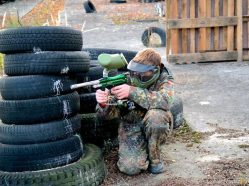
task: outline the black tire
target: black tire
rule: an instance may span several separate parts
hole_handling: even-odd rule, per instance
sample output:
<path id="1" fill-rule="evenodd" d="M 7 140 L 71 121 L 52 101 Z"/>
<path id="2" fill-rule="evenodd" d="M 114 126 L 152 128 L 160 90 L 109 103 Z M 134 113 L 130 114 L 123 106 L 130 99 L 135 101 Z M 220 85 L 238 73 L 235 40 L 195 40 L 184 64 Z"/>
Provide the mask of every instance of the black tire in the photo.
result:
<path id="1" fill-rule="evenodd" d="M 82 156 L 83 152 L 83 148 L 81 140 L 79 136 L 73 136 L 63 140 L 47 143 L 34 144 L 22 145 L 12 145 L 0 144 L 0 170 L 3 171 L 12 172 L 31 171 L 47 169 L 65 165 L 77 161 Z"/>
<path id="2" fill-rule="evenodd" d="M 160 38 L 161 42 L 158 46 L 163 47 L 167 46 L 166 45 L 166 33 L 163 29 L 156 27 L 151 27 L 149 28 L 148 28 L 143 32 L 142 37 L 141 39 L 144 46 L 149 47 L 151 45 L 150 42 L 150 38 L 153 33 L 158 34 Z"/>
<path id="3" fill-rule="evenodd" d="M 48 97 L 65 94 L 66 93 L 72 92 L 70 85 L 77 83 L 77 81 L 64 76 L 54 76 L 36 75 L 32 75 L 30 76 L 12 76 L 14 77 L 7 76 L 0 79 L 0 92 L 3 99 L 8 100 L 17 100 L 32 99 L 39 98 Z"/>
<path id="4" fill-rule="evenodd" d="M 137 51 L 124 50 L 116 49 L 97 48 L 84 48 L 81 50 L 88 52 L 90 56 L 91 60 L 97 60 L 99 55 L 103 53 L 112 54 L 123 53 L 123 54 L 125 57 L 127 61 L 128 62 L 129 62 L 134 58 L 137 53 Z"/>
<path id="5" fill-rule="evenodd" d="M 0 118 L 3 123 L 10 124 L 27 124 L 42 123 L 50 121 L 57 120 L 69 117 L 75 115 L 79 111 L 80 107 L 80 101 L 78 93 L 74 91 L 74 93 L 53 97 L 36 99 L 11 101 L 5 100 L 0 100 Z"/>
<path id="6" fill-rule="evenodd" d="M 89 144 L 84 145 L 84 156 L 78 161 L 74 163 L 64 166 L 56 168 L 46 170 L 42 171 L 24 172 L 13 173 L 5 172 L 0 172 L 0 185 L 5 186 L 13 185 L 18 186 L 24 186 L 37 185 L 41 186 L 50 185 L 56 186 L 89 185 L 100 185 L 104 179 L 106 174 L 106 170 L 101 151 L 97 146 Z"/>
<path id="7" fill-rule="evenodd" d="M 99 60 L 91 60 L 90 63 L 90 69 L 92 67 L 96 67 L 101 66 L 98 61 Z"/>
<path id="8" fill-rule="evenodd" d="M 118 137 L 118 129 L 120 121 L 119 119 L 105 120 L 103 120 L 97 117 L 96 113 L 90 113 L 88 114 L 82 114 L 81 117 L 82 120 L 80 132 L 81 135 L 84 142 L 91 143 L 98 145 L 98 146 L 103 147 L 106 141 L 112 140 Z"/>
<path id="9" fill-rule="evenodd" d="M 96 9 L 92 2 L 89 0 L 88 0 L 84 2 L 83 5 L 86 12 L 87 13 L 92 13 L 96 12 Z"/>
<path id="10" fill-rule="evenodd" d="M 94 113 L 95 111 L 95 109 L 97 104 L 96 97 L 95 93 L 87 93 L 83 94 L 80 94 L 80 112 L 78 113 Z"/>
<path id="11" fill-rule="evenodd" d="M 173 116 L 174 124 L 173 128 L 175 128 L 173 129 L 177 128 L 182 125 L 184 120 L 183 113 L 183 104 L 182 100 L 179 96 L 175 96 L 173 103 L 170 108 L 170 110 Z"/>
<path id="12" fill-rule="evenodd" d="M 80 51 L 82 48 L 83 41 L 81 32 L 77 30 L 68 27 L 48 26 L 42 26 L 38 27 L 22 27 L 18 28 L 6 29 L 0 31 L 0 53 L 18 53 L 30 51 Z"/>
<path id="13" fill-rule="evenodd" d="M 26 144 L 43 143 L 50 142 L 63 139 L 70 137 L 76 133 L 80 129 L 81 125 L 81 117 L 78 115 L 75 116 L 68 119 L 60 120 L 51 122 L 32 125 L 9 125 L 2 123 L 0 123 L 0 143 L 5 144 L 10 144 L 21 145 Z"/>
<path id="14" fill-rule="evenodd" d="M 55 51 L 57 52 L 52 52 L 30 53 L 25 53 L 19 54 L 5 55 L 4 62 L 4 70 L 7 75 L 12 76 L 16 75 L 51 74 L 66 74 L 86 72 L 89 70 L 90 58 L 88 54 L 82 51 L 78 52 L 61 52 Z"/>

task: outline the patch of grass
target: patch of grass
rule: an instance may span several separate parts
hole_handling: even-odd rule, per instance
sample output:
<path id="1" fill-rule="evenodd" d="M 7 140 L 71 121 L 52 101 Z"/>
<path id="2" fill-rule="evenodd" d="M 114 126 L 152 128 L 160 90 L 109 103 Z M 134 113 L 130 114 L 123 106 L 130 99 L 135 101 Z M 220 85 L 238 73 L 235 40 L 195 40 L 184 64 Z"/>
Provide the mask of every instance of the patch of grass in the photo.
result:
<path id="1" fill-rule="evenodd" d="M 174 139 L 172 140 L 179 141 L 189 143 L 189 144 L 194 143 L 201 143 L 201 139 L 203 138 L 202 133 L 195 131 L 192 130 L 186 120 L 184 120 L 184 122 L 178 129 L 174 130 L 172 135 Z M 190 148 L 193 145 L 189 145 Z"/>
<path id="2" fill-rule="evenodd" d="M 237 146 L 240 148 L 249 148 L 249 144 L 241 144 Z"/>
<path id="3" fill-rule="evenodd" d="M 246 177 L 246 174 L 245 173 L 241 173 L 239 177 L 239 186 L 248 186 L 249 183 Z"/>

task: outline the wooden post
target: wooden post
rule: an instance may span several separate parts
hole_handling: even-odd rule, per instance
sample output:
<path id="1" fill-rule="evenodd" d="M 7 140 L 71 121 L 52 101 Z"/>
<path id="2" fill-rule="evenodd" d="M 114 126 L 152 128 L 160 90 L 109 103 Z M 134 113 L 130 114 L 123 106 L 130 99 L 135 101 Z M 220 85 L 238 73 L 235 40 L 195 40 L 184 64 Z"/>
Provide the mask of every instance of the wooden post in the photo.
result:
<path id="1" fill-rule="evenodd" d="M 190 29 L 190 53 L 195 53 L 195 29 L 193 28 L 194 29 Z M 190 0 L 190 18 L 195 18 L 195 0 Z"/>
<path id="2" fill-rule="evenodd" d="M 248 33 L 247 40 L 248 40 L 247 43 L 248 41 L 247 48 L 249 48 L 249 22 L 247 22 L 248 27 L 247 25 L 247 33 L 248 31 L 247 35 Z M 248 9 L 247 7 L 248 11 L 247 15 L 249 15 L 249 0 L 248 1 Z"/>
<path id="3" fill-rule="evenodd" d="M 187 53 L 187 37 L 188 37 L 187 33 L 187 29 L 186 28 L 184 29 L 183 27 L 182 32 L 182 53 Z M 182 0 L 182 19 L 187 18 L 187 0 Z"/>
<path id="4" fill-rule="evenodd" d="M 219 50 L 219 27 L 215 27 L 214 30 L 214 48 L 216 51 Z M 219 15 L 219 0 L 215 0 L 215 4 L 214 13 L 215 17 L 218 17 Z"/>
<path id="5" fill-rule="evenodd" d="M 206 50 L 206 28 L 200 28 L 199 39 L 199 51 L 201 52 L 205 52 Z M 199 16 L 200 18 L 205 17 L 206 17 L 206 6 L 207 0 L 201 0 L 201 2 L 199 2 Z"/>
<path id="6" fill-rule="evenodd" d="M 223 39 L 222 43 L 223 41 L 222 49 L 225 50 L 227 49 L 227 27 L 223 27 Z M 226 16 L 227 18 L 228 14 L 228 6 L 227 8 L 228 4 L 228 1 L 227 0 L 223 0 L 223 16 Z"/>
<path id="7" fill-rule="evenodd" d="M 178 30 L 176 29 L 172 29 L 171 32 L 171 44 L 172 54 L 177 54 L 178 52 Z M 170 17 L 174 19 L 177 19 L 178 17 L 178 0 L 172 0 L 170 1 L 171 11 L 171 15 Z"/>
<path id="8" fill-rule="evenodd" d="M 238 24 L 237 27 L 237 44 L 238 58 L 237 60 L 238 62 L 243 61 L 243 40 L 242 35 L 243 37 L 243 31 L 242 27 L 243 23 L 242 16 L 242 0 L 237 0 L 237 5 L 236 3 L 237 9 Z"/>
<path id="9" fill-rule="evenodd" d="M 234 49 L 234 26 L 228 26 L 227 31 L 227 51 L 233 51 Z M 234 0 L 228 0 L 228 17 L 230 16 L 234 16 Z"/>
<path id="10" fill-rule="evenodd" d="M 206 47 L 207 51 L 211 50 L 211 28 L 206 28 L 206 32 L 207 40 Z M 207 0 L 207 5 L 206 3 L 207 9 L 206 15 L 207 13 L 206 17 L 210 18 L 211 16 L 211 0 Z"/>
<path id="11" fill-rule="evenodd" d="M 169 53 L 171 46 L 171 41 L 170 43 L 171 39 L 171 31 L 169 30 L 167 24 L 168 26 L 168 21 L 170 17 L 170 0 L 166 0 L 165 3 L 166 1 L 166 52 L 167 62 L 169 61 L 168 59 Z"/>

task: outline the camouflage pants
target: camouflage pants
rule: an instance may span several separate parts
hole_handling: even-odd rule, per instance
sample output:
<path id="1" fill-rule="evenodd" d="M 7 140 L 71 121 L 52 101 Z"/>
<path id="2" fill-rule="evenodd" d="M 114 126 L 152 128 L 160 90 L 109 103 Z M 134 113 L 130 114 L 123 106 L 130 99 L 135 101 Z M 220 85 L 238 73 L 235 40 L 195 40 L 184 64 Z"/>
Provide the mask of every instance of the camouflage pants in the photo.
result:
<path id="1" fill-rule="evenodd" d="M 120 171 L 130 175 L 139 174 L 142 170 L 146 170 L 150 164 L 152 165 L 160 162 L 160 146 L 165 142 L 168 135 L 170 131 L 170 126 L 172 123 L 172 117 L 171 113 L 158 109 L 152 109 L 147 112 L 143 118 L 141 118 L 140 122 L 134 123 L 121 122 L 119 129 L 119 160 L 117 164 Z"/>

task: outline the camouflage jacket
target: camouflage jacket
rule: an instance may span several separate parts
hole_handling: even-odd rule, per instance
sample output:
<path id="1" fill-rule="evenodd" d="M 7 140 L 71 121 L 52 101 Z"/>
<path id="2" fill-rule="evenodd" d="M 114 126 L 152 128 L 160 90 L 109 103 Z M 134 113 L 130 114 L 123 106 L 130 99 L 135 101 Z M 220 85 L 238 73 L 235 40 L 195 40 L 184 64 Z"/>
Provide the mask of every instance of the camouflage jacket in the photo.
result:
<path id="1" fill-rule="evenodd" d="M 170 105 L 173 101 L 174 95 L 174 87 L 173 78 L 169 70 L 164 67 L 161 70 L 160 76 L 159 76 L 158 80 L 147 89 L 143 89 L 138 87 L 131 86 L 130 93 L 128 99 L 135 103 L 135 109 L 129 110 L 125 108 L 109 105 L 103 108 L 98 104 L 97 104 L 96 108 L 97 114 L 101 119 L 108 120 L 116 118 L 121 118 L 124 122 L 129 123 L 135 123 L 141 120 L 144 116 L 147 110 L 152 109 L 161 109 L 167 111 L 169 110 Z"/>

